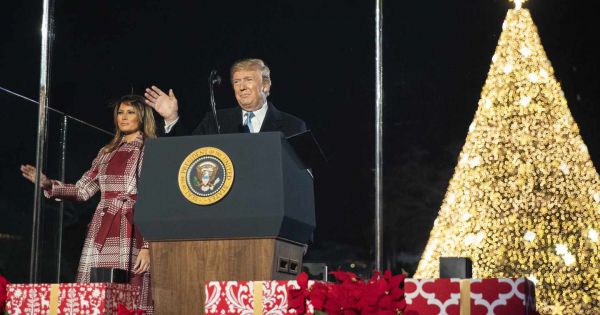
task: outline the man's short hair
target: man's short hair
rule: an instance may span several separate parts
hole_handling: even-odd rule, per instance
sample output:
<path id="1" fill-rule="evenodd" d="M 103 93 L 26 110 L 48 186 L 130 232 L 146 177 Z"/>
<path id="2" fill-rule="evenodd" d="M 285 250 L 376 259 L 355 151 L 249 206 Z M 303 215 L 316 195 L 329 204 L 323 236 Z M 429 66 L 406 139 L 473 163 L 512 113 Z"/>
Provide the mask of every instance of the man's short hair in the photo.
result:
<path id="1" fill-rule="evenodd" d="M 271 84 L 270 70 L 268 66 L 260 59 L 251 58 L 239 60 L 234 63 L 231 68 L 230 73 L 231 78 L 233 78 L 233 74 L 238 71 L 243 70 L 258 70 L 261 72 L 261 76 L 264 84 L 265 83 Z"/>

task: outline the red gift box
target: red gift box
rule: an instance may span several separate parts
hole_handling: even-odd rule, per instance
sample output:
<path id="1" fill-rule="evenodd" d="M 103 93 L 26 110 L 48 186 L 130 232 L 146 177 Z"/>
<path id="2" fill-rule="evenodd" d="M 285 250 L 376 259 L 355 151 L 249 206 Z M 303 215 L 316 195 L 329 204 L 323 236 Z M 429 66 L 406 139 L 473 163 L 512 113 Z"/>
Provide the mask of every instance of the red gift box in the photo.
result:
<path id="1" fill-rule="evenodd" d="M 404 315 L 432 315 L 437 314 L 460 315 L 530 315 L 537 314 L 535 304 L 535 288 L 532 282 L 523 278 L 495 278 L 487 279 L 405 279 L 405 294 L 407 305 Z"/>
<path id="2" fill-rule="evenodd" d="M 291 281 L 214 281 L 206 282 L 205 287 L 206 298 L 205 305 L 205 315 L 229 314 L 227 315 L 270 314 L 277 314 L 281 315 L 296 314 L 288 311 L 288 300 L 287 295 L 288 289 L 299 288 L 296 281 Z M 308 302 L 306 315 L 314 314 L 313 306 Z M 309 281 L 309 287 L 312 285 L 313 281 Z"/>
<path id="3" fill-rule="evenodd" d="M 28 314 L 42 315 L 67 314 L 76 314 L 113 315 L 117 313 L 117 305 L 121 304 L 132 310 L 139 300 L 139 287 L 126 284 L 102 283 L 62 283 L 60 284 L 11 284 L 7 286 L 7 301 L 6 310 L 10 315 Z"/>

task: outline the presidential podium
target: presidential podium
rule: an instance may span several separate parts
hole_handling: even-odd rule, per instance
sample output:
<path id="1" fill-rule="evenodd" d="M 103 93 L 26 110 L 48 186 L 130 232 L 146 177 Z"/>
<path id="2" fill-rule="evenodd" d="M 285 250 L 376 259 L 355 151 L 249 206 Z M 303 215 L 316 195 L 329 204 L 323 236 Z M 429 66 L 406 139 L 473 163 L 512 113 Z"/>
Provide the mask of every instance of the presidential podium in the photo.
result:
<path id="1" fill-rule="evenodd" d="M 279 131 L 253 134 L 231 134 L 150 139 L 145 143 L 143 167 L 138 186 L 138 199 L 135 209 L 135 220 L 146 240 L 151 242 L 151 271 L 153 294 L 156 314 L 203 314 L 204 281 L 294 279 L 301 269 L 303 254 L 315 227 L 313 186 L 312 177 L 294 150 Z"/>

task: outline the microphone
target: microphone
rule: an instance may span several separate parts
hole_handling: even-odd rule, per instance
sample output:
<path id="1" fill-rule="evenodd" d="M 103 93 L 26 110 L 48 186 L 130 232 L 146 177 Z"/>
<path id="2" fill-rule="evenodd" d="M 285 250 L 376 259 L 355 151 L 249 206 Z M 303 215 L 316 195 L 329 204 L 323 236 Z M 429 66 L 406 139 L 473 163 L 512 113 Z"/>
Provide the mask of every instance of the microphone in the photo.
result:
<path id="1" fill-rule="evenodd" d="M 212 70 L 209 75 L 208 80 L 210 94 L 210 98 L 211 108 L 213 116 L 216 126 L 217 130 L 217 134 L 220 134 L 220 127 L 217 116 L 216 107 L 213 88 L 216 84 L 216 86 L 220 85 L 221 81 L 221 77 L 218 75 L 216 70 Z"/>
<path id="2" fill-rule="evenodd" d="M 212 70 L 209 77 L 210 83 L 215 86 L 219 86 L 221 84 L 222 80 L 220 76 L 218 75 L 216 70 Z"/>

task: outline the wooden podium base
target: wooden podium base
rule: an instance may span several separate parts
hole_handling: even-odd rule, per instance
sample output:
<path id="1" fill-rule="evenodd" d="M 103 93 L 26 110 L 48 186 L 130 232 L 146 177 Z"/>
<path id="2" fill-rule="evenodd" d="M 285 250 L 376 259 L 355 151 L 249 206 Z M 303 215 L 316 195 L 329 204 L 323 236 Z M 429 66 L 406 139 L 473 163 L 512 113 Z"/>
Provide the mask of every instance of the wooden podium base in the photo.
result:
<path id="1" fill-rule="evenodd" d="M 250 280 L 277 280 L 294 279 L 301 269 L 304 246 L 299 244 L 274 238 L 262 239 L 207 240 L 183 241 L 163 241 L 151 242 L 151 266 L 152 290 L 156 314 L 163 315 L 175 314 L 180 315 L 204 314 L 204 304 L 205 298 L 204 285 L 205 281 Z"/>

